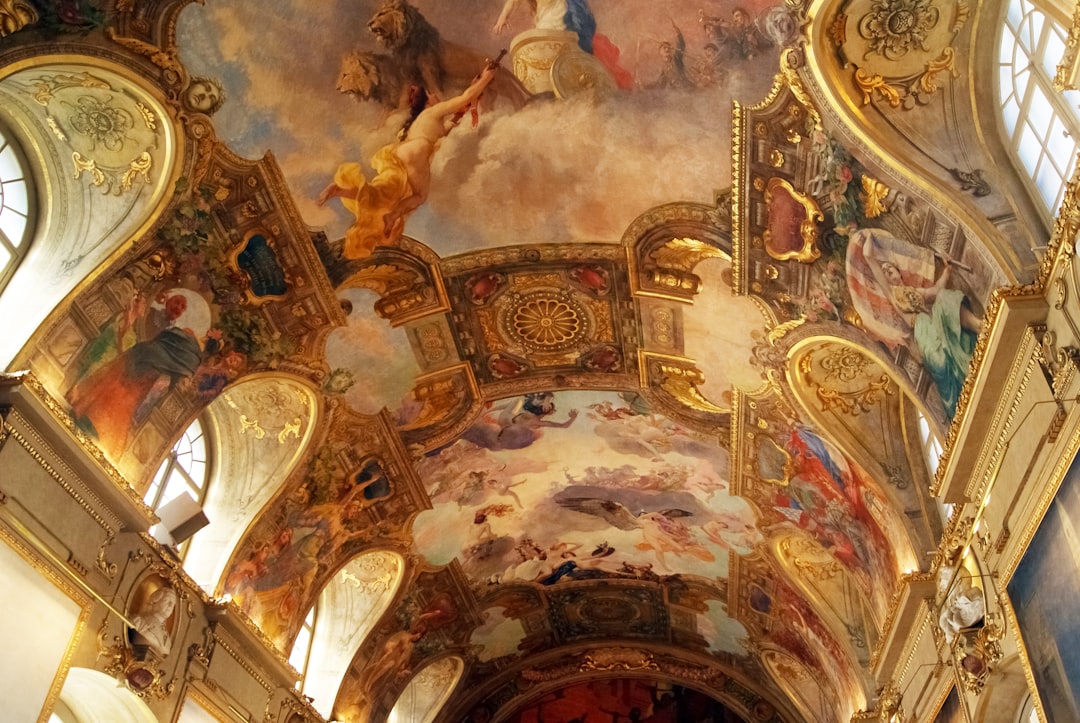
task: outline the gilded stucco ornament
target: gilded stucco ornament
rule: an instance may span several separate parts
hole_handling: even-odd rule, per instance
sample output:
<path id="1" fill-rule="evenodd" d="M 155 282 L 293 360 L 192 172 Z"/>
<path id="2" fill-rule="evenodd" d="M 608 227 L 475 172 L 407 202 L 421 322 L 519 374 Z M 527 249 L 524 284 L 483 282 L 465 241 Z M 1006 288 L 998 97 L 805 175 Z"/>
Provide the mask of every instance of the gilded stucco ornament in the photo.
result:
<path id="1" fill-rule="evenodd" d="M 557 295 L 544 295 L 526 299 L 512 310 L 510 327 L 512 334 L 525 346 L 535 346 L 547 349 L 555 349 L 574 342 L 583 330 L 583 317 L 568 298 L 561 298 Z"/>
<path id="2" fill-rule="evenodd" d="M 871 6 L 871 10 L 860 18 L 858 24 L 859 35 L 868 45 L 867 54 L 874 53 L 892 61 L 898 60 L 909 52 L 916 50 L 927 50 L 926 41 L 930 32 L 940 20 L 939 10 L 928 0 L 875 0 Z"/>
<path id="3" fill-rule="evenodd" d="M 145 661 L 138 659 L 119 634 L 109 637 L 108 632 L 109 617 L 106 617 L 98 631 L 98 659 L 104 661 L 103 672 L 124 682 L 139 697 L 165 701 L 175 689 L 175 680 L 166 680 L 167 673 L 157 665 L 158 661 L 155 657 Z"/>
<path id="4" fill-rule="evenodd" d="M 641 671 L 660 670 L 653 655 L 643 650 L 631 648 L 598 648 L 587 653 L 579 668 L 582 672 L 593 671 Z"/>
<path id="5" fill-rule="evenodd" d="M 1074 12 L 1067 39 L 1065 52 L 1057 68 L 1053 83 L 1054 89 L 1059 92 L 1066 90 L 1078 90 L 1077 79 L 1080 74 L 1080 3 L 1074 7 Z"/>
<path id="6" fill-rule="evenodd" d="M 891 723 L 905 719 L 905 713 L 902 704 L 902 693 L 898 685 L 891 680 L 886 682 L 878 692 L 878 703 L 875 708 L 858 712 L 852 717 L 852 721 L 866 722 L 879 721 L 883 723 Z"/>
<path id="7" fill-rule="evenodd" d="M 803 536 L 796 537 L 785 537 L 780 544 L 780 551 L 790 559 L 792 565 L 801 575 L 817 582 L 824 582 L 832 579 L 844 572 L 838 560 L 837 560 L 817 543 Z"/>
<path id="8" fill-rule="evenodd" d="M 114 42 L 131 51 L 147 58 L 162 70 L 178 75 L 182 73 L 182 69 L 174 49 L 164 49 L 137 38 L 119 35 L 114 28 L 110 27 L 106 29 L 106 36 Z"/>
<path id="9" fill-rule="evenodd" d="M 843 6 L 832 22 L 830 35 L 843 62 L 853 68 L 853 79 L 865 105 L 880 99 L 891 107 L 909 109 L 926 102 L 938 90 L 941 76 L 957 76 L 957 53 L 954 43 L 970 12 L 967 0 L 853 0 Z"/>
<path id="10" fill-rule="evenodd" d="M 1056 399 L 1064 402 L 1064 395 L 1069 388 L 1072 380 L 1080 363 L 1080 350 L 1072 346 L 1058 347 L 1056 333 L 1042 325 L 1034 325 L 1033 330 L 1039 340 L 1039 345 L 1035 351 L 1035 356 Z"/>
<path id="11" fill-rule="evenodd" d="M 182 580 L 183 574 L 145 554 L 141 551 L 128 555 L 131 563 L 148 562 L 151 572 L 136 588 L 124 619 L 124 636 L 108 636 L 110 619 L 107 615 L 98 631 L 98 656 L 106 661 L 104 672 L 122 681 L 140 697 L 164 700 L 171 695 L 175 687 L 175 680 L 166 680 L 167 674 L 161 667 L 172 651 L 173 642 L 182 634 L 181 610 L 189 620 L 195 616 L 188 601 L 190 597 Z"/>
<path id="12" fill-rule="evenodd" d="M 704 260 L 712 258 L 722 258 L 727 255 L 714 245 L 698 239 L 685 237 L 670 237 L 666 241 L 653 247 L 641 256 L 641 271 L 647 275 L 641 287 L 650 289 L 649 295 L 675 299 L 690 299 L 700 291 L 701 280 L 693 271 L 697 264 Z"/>
<path id="13" fill-rule="evenodd" d="M 966 690 L 977 695 L 983 691 L 987 681 L 995 666 L 1005 656 L 1001 641 L 1005 638 L 1006 631 L 1002 614 L 998 612 L 987 613 L 981 626 L 962 632 L 954 639 L 952 647 L 953 658 L 959 678 Z"/>
<path id="14" fill-rule="evenodd" d="M 257 390 L 249 391 L 244 389 L 223 393 L 222 398 L 226 405 L 237 414 L 239 423 L 238 432 L 242 435 L 251 434 L 256 439 L 264 439 L 268 434 L 283 446 L 289 438 L 299 440 L 306 422 L 311 416 L 311 399 L 306 395 L 298 393 L 284 385 L 272 383 L 260 386 Z"/>
<path id="15" fill-rule="evenodd" d="M 155 161 L 164 145 L 163 129 L 155 112 L 149 108 L 148 102 L 116 83 L 84 71 L 80 72 L 43 74 L 19 83 L 24 93 L 45 110 L 45 120 L 59 143 L 67 147 L 76 179 L 87 178 L 93 186 L 118 196 L 151 184 Z"/>
<path id="16" fill-rule="evenodd" d="M 847 415 L 854 416 L 870 412 L 887 396 L 895 393 L 893 385 L 888 375 L 879 371 L 870 359 L 854 348 L 843 345 L 833 345 L 827 354 L 817 355 L 808 354 L 799 360 L 798 368 L 801 379 L 807 386 L 814 387 L 817 398 L 823 412 L 834 410 Z"/>
<path id="17" fill-rule="evenodd" d="M 0 37 L 5 37 L 39 21 L 40 16 L 36 9 L 27 0 L 0 0 Z"/>
<path id="18" fill-rule="evenodd" d="M 697 387 L 704 382 L 704 374 L 696 366 L 692 360 L 642 352 L 642 373 L 646 378 L 642 380 L 644 386 L 652 386 L 663 395 L 673 399 L 691 410 L 713 414 L 719 414 L 727 411 L 705 398 Z"/>

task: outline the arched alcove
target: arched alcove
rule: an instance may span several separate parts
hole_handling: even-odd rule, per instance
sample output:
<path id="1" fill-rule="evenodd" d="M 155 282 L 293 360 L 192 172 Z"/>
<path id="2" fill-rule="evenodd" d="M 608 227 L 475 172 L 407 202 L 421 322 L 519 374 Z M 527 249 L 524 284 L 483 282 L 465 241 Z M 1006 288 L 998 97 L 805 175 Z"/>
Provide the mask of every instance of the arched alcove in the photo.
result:
<path id="1" fill-rule="evenodd" d="M 464 668 L 462 659 L 455 656 L 440 659 L 426 666 L 410 680 L 396 702 L 387 719 L 387 723 L 431 723 L 435 718 L 459 681 Z"/>
<path id="2" fill-rule="evenodd" d="M 24 150 L 28 177 L 36 191 L 39 203 L 28 208 L 33 232 L 0 300 L 0 313 L 5 319 L 5 335 L 0 341 L 0 366 L 7 367 L 47 315 L 123 245 L 141 237 L 161 212 L 179 172 L 180 139 L 159 92 L 127 70 L 100 59 L 93 64 L 72 63 L 65 58 L 49 56 L 8 64 L 0 72 L 0 123 L 10 131 L 11 139 Z M 47 350 L 57 371 L 78 351 L 77 330 L 73 328 L 62 339 L 55 337 Z"/>
<path id="3" fill-rule="evenodd" d="M 310 387 L 294 378 L 278 375 L 261 375 L 244 380 L 221 393 L 206 409 L 203 415 L 211 442 L 210 455 L 212 462 L 202 507 L 210 523 L 193 538 L 184 558 L 185 570 L 209 593 L 217 592 L 230 555 L 257 514 L 279 489 L 307 448 L 318 419 L 320 401 Z"/>
<path id="4" fill-rule="evenodd" d="M 49 722 L 64 723 L 157 723 L 158 718 L 144 701 L 125 687 L 117 684 L 116 679 L 92 669 L 73 667 L 69 671 L 60 695 L 60 702 Z"/>
<path id="5" fill-rule="evenodd" d="M 345 564 L 322 589 L 315 604 L 309 611 L 293 645 L 289 661 L 302 675 L 299 687 L 303 694 L 311 698 L 316 709 L 329 720 L 342 681 L 358 648 L 394 599 L 403 579 L 404 561 L 400 555 L 387 551 L 373 551 L 355 557 Z"/>

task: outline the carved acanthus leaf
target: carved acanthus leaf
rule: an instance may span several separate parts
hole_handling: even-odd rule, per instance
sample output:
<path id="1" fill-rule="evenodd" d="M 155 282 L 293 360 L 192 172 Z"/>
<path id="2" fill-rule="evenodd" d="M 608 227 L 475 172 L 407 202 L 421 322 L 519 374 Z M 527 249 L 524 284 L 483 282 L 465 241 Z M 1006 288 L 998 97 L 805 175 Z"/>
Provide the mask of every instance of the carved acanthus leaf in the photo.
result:
<path id="1" fill-rule="evenodd" d="M 718 258 L 724 255 L 720 250 L 706 243 L 690 238 L 675 238 L 654 251 L 649 255 L 661 268 L 690 272 L 701 261 L 708 258 Z"/>

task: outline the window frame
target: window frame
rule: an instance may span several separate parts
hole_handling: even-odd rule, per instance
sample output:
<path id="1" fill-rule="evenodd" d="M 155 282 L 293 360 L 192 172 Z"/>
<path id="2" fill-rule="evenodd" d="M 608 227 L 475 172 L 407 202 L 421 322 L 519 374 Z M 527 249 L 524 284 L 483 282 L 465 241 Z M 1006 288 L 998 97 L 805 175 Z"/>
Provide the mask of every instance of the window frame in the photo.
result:
<path id="1" fill-rule="evenodd" d="M 35 221 L 37 213 L 37 194 L 30 166 L 20 144 L 8 127 L 0 122 L 0 159 L 9 151 L 17 175 L 5 176 L 3 172 L 6 164 L 0 161 L 0 253 L 7 252 L 11 256 L 5 260 L 0 260 L 0 293 L 4 289 L 25 257 L 31 245 L 36 225 Z M 17 239 L 12 239 L 4 229 L 4 219 L 8 213 L 22 218 L 21 228 Z M 26 210 L 20 210 L 9 200 L 21 196 Z M 12 193 L 8 187 L 21 188 L 21 192 Z"/>
<path id="2" fill-rule="evenodd" d="M 168 495 L 169 488 L 180 487 L 180 492 L 189 492 L 199 506 L 203 506 L 211 480 L 212 454 L 212 442 L 209 430 L 211 425 L 197 416 L 185 429 L 159 466 L 143 497 L 144 503 L 156 512 L 160 507 L 176 498 L 179 494 Z M 177 553 L 182 561 L 189 545 L 190 538 L 177 546 Z M 187 466 L 182 458 L 188 456 L 191 462 L 200 466 L 200 474 L 196 474 L 191 466 Z"/>
<path id="3" fill-rule="evenodd" d="M 289 658 L 289 662 L 300 675 L 294 686 L 302 695 L 305 691 L 311 659 L 311 654 L 315 638 L 315 632 L 319 619 L 319 597 L 316 597 L 316 601 L 309 609 L 293 643 Z M 297 644 L 304 640 L 302 665 L 298 665 L 296 659 L 298 650 Z"/>
<path id="4" fill-rule="evenodd" d="M 1075 174 L 1080 150 L 1080 116 L 1075 107 L 1080 97 L 1080 91 L 1055 91 L 1054 83 L 1058 63 L 1066 52 L 1070 20 L 1062 17 L 1057 6 L 1043 0 L 1010 0 L 1004 7 L 996 58 L 998 80 L 995 89 L 1003 140 L 1009 151 L 1011 159 L 1033 198 L 1038 200 L 1050 219 L 1056 215 L 1063 199 L 1066 182 Z M 1063 169 L 1057 168 L 1065 145 L 1072 145 Z M 1052 134 L 1061 132 L 1067 140 L 1056 140 Z M 1050 48 L 1056 57 L 1048 57 Z M 1048 196 L 1053 188 L 1054 198 Z"/>

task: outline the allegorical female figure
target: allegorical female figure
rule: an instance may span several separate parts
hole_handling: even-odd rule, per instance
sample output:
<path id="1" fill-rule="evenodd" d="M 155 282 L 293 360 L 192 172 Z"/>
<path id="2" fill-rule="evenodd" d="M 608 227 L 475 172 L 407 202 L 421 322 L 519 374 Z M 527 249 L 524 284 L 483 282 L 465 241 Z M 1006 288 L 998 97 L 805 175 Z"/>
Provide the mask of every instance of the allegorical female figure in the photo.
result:
<path id="1" fill-rule="evenodd" d="M 440 141 L 445 138 L 479 97 L 495 76 L 497 67 L 492 61 L 461 95 L 427 106 L 428 96 L 423 88 L 416 88 L 412 104 L 411 118 L 399 134 L 399 140 L 380 149 L 371 161 L 376 175 L 369 181 L 359 163 L 344 163 L 338 167 L 333 182 L 326 187 L 318 199 L 319 206 L 337 196 L 356 219 L 346 232 L 343 253 L 346 258 L 359 259 L 369 257 L 376 246 L 394 246 L 400 240 L 407 217 L 427 200 L 430 189 L 432 160 Z"/>
<path id="2" fill-rule="evenodd" d="M 864 328 L 892 351 L 902 344 L 926 368 L 934 382 L 949 418 L 953 417 L 977 337 L 982 326 L 981 319 L 974 314 L 963 291 L 950 287 L 954 268 L 961 268 L 954 260 L 898 238 L 881 229 L 860 229 L 850 235 L 847 251 L 847 281 L 855 309 L 860 315 Z"/>

